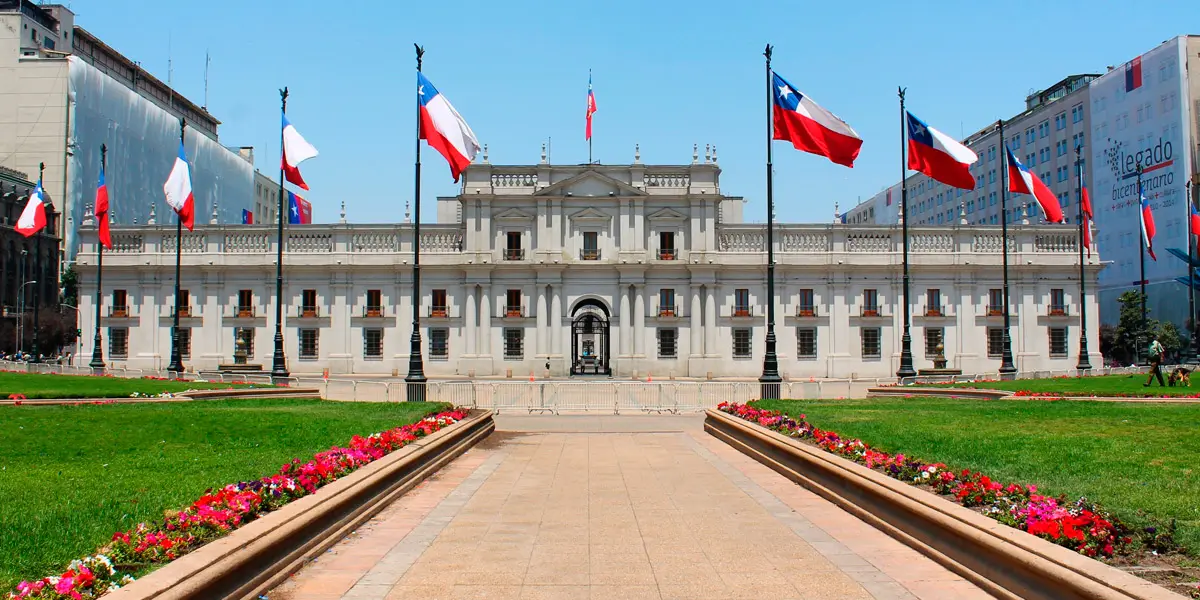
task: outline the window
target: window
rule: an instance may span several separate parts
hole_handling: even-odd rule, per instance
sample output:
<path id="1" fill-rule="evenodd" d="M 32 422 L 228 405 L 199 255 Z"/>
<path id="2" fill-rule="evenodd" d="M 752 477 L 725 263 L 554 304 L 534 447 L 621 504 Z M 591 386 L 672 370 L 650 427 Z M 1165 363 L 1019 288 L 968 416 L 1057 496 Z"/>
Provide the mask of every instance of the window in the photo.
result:
<path id="1" fill-rule="evenodd" d="M 1071 109 L 1072 119 L 1072 123 L 1078 123 L 1083 121 L 1083 104 L 1078 104 Z"/>
<path id="2" fill-rule="evenodd" d="M 932 288 L 927 290 L 926 312 L 926 316 L 942 316 L 942 311 L 940 289 Z"/>
<path id="3" fill-rule="evenodd" d="M 302 299 L 301 316 L 318 316 L 317 299 L 317 292 L 313 289 L 307 289 L 302 291 Z"/>
<path id="4" fill-rule="evenodd" d="M 677 340 L 678 332 L 676 328 L 657 328 L 658 352 L 658 358 L 677 358 Z"/>
<path id="5" fill-rule="evenodd" d="M 1026 160 L 1025 162 L 1027 167 L 1036 166 L 1036 153 L 1030 153 L 1026 155 Z"/>
<path id="6" fill-rule="evenodd" d="M 1051 358 L 1066 358 L 1068 354 L 1067 327 L 1053 327 L 1049 329 L 1049 352 Z"/>
<path id="7" fill-rule="evenodd" d="M 1054 119 L 1055 121 L 1055 130 L 1062 130 L 1066 128 L 1067 121 L 1065 112 L 1056 115 Z"/>
<path id="8" fill-rule="evenodd" d="M 318 344 L 319 330 L 314 328 L 299 329 L 299 340 L 300 346 L 299 351 L 300 355 L 300 359 L 314 360 L 318 358 Z"/>
<path id="9" fill-rule="evenodd" d="M 1011 138 L 1011 143 L 1010 145 L 1012 149 L 1019 149 L 1021 146 L 1021 137 L 1019 133 Z"/>
<path id="10" fill-rule="evenodd" d="M 817 329 L 813 327 L 802 327 L 797 329 L 797 358 L 802 359 L 817 359 L 817 347 L 816 343 Z"/>
<path id="11" fill-rule="evenodd" d="M 252 290 L 246 289 L 238 290 L 237 311 L 237 317 L 250 317 L 254 316 L 254 303 Z"/>
<path id="12" fill-rule="evenodd" d="M 990 170 L 988 176 L 988 182 L 989 184 L 993 184 L 995 183 L 996 175 L 996 171 L 994 170 Z"/>
<path id="13" fill-rule="evenodd" d="M 504 356 L 505 360 L 519 360 L 523 359 L 523 346 L 524 330 L 521 328 L 504 328 Z"/>
<path id="14" fill-rule="evenodd" d="M 735 295 L 734 316 L 741 317 L 750 316 L 750 298 L 748 289 L 740 288 L 735 290 Z"/>
<path id="15" fill-rule="evenodd" d="M 448 360 L 448 343 L 449 329 L 445 328 L 428 328 L 429 342 L 429 353 L 432 360 Z"/>
<path id="16" fill-rule="evenodd" d="M 938 357 L 943 353 L 939 352 L 938 346 L 942 345 L 944 340 L 944 328 L 938 327 L 927 327 L 924 329 L 925 341 L 925 355 L 927 359 L 933 359 Z"/>
<path id="17" fill-rule="evenodd" d="M 249 358 L 254 356 L 254 343 L 256 330 L 252 327 L 238 327 L 234 329 L 234 342 L 235 354 L 238 348 L 238 344 L 239 340 L 243 342 L 246 356 Z"/>
<path id="18" fill-rule="evenodd" d="M 1044 138 L 1048 136 L 1050 131 L 1049 120 L 1045 120 L 1038 124 L 1038 138 Z"/>
<path id="19" fill-rule="evenodd" d="M 121 327 L 119 328 L 110 327 L 108 330 L 109 344 L 109 359 L 126 358 L 128 353 L 128 328 Z"/>
<path id="20" fill-rule="evenodd" d="M 996 146 L 994 145 L 989 147 L 987 154 L 988 156 L 988 161 L 990 162 L 995 160 L 996 152 Z"/>
<path id="21" fill-rule="evenodd" d="M 182 359 L 186 359 L 190 358 L 191 334 L 191 329 L 186 327 L 180 327 L 178 329 L 180 353 Z"/>
<path id="22" fill-rule="evenodd" d="M 505 260 L 520 260 L 524 259 L 524 251 L 522 248 L 522 236 L 521 232 L 514 231 L 506 232 L 506 245 Z"/>
<path id="23" fill-rule="evenodd" d="M 1066 155 L 1068 150 L 1067 141 L 1064 139 L 1056 143 L 1057 156 L 1062 156 Z"/>
<path id="24" fill-rule="evenodd" d="M 1059 288 L 1051 289 L 1050 298 L 1050 315 L 1065 315 L 1066 311 L 1065 296 L 1064 289 Z"/>
<path id="25" fill-rule="evenodd" d="M 801 289 L 799 295 L 798 316 L 815 316 L 814 294 L 812 289 Z"/>
<path id="26" fill-rule="evenodd" d="M 371 317 L 375 317 L 382 316 L 382 299 L 381 290 L 374 289 L 372 290 L 367 290 L 366 297 L 366 316 Z"/>
<path id="27" fill-rule="evenodd" d="M 1003 315 L 1003 307 L 1004 303 L 1003 298 L 1003 290 L 1000 288 L 994 288 L 989 290 L 988 316 L 996 316 Z"/>
<path id="28" fill-rule="evenodd" d="M 524 316 L 522 301 L 521 289 L 508 289 L 506 295 L 506 310 L 505 315 L 508 317 L 520 317 Z"/>
<path id="29" fill-rule="evenodd" d="M 381 328 L 363 328 L 363 335 L 364 344 L 363 355 L 365 359 L 382 359 L 383 355 L 383 338 L 384 330 Z"/>
<path id="30" fill-rule="evenodd" d="M 989 205 L 994 206 L 996 205 L 997 196 L 995 192 L 991 192 L 989 195 Z M 995 223 L 995 215 L 991 218 L 993 219 L 993 223 Z"/>
<path id="31" fill-rule="evenodd" d="M 988 358 L 1000 358 L 1003 353 L 1003 328 L 999 327 L 988 327 Z"/>
<path id="32" fill-rule="evenodd" d="M 430 317 L 448 317 L 447 298 L 447 291 L 444 289 L 434 289 L 431 293 L 431 298 Z"/>
<path id="33" fill-rule="evenodd" d="M 861 338 L 862 354 L 863 358 L 881 358 L 881 329 L 877 327 L 867 327 L 861 329 Z"/>
<path id="34" fill-rule="evenodd" d="M 112 304 L 110 310 L 110 316 L 115 317 L 125 317 L 129 315 L 128 299 L 126 290 L 120 289 L 115 289 L 112 294 Z"/>
<path id="35" fill-rule="evenodd" d="M 675 316 L 676 312 L 675 301 L 675 291 L 672 289 L 667 289 L 660 289 L 659 296 L 659 308 L 658 312 L 659 316 Z"/>
<path id="36" fill-rule="evenodd" d="M 675 260 L 676 249 L 675 246 L 675 236 L 674 232 L 665 232 L 659 232 L 659 245 L 658 258 L 661 260 Z"/>
<path id="37" fill-rule="evenodd" d="M 1035 128 L 1031 127 L 1026 130 L 1026 144 L 1034 143 L 1036 136 Z"/>
<path id="38" fill-rule="evenodd" d="M 601 257 L 598 247 L 598 232 L 583 232 L 583 239 L 584 245 L 581 254 L 581 260 L 597 260 Z"/>
<path id="39" fill-rule="evenodd" d="M 734 358 L 752 358 L 752 329 L 748 328 L 736 328 L 732 330 L 733 336 L 733 354 Z"/>
<path id="40" fill-rule="evenodd" d="M 863 297 L 862 316 L 878 316 L 878 294 L 876 289 L 865 289 L 863 293 Z"/>

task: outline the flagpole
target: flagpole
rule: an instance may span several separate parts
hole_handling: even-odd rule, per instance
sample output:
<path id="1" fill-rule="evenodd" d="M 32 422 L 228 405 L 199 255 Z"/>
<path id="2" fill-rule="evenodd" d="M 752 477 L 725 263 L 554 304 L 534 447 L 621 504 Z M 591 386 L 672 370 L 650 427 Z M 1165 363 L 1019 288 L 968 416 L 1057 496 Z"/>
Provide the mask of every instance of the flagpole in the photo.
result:
<path id="1" fill-rule="evenodd" d="M 590 166 L 593 162 L 592 134 L 590 125 L 591 123 L 591 104 L 593 95 L 592 84 L 592 70 L 589 68 L 589 88 L 588 111 L 588 122 L 589 126 L 588 137 L 588 163 Z"/>
<path id="2" fill-rule="evenodd" d="M 1188 358 L 1189 362 L 1195 362 L 1197 358 L 1197 335 L 1195 303 L 1195 284 L 1193 263 L 1193 253 L 1196 231 L 1194 231 L 1191 213 L 1195 206 L 1192 196 L 1193 183 L 1190 179 L 1185 185 L 1186 195 L 1189 214 L 1188 215 L 1189 230 L 1188 243 L 1189 259 L 1188 263 L 1189 283 L 1189 316 L 1190 324 Z"/>
<path id="3" fill-rule="evenodd" d="M 94 334 L 92 358 L 89 365 L 96 373 L 102 373 L 105 367 L 103 356 L 101 330 L 102 306 L 102 272 L 104 244 L 100 237 L 101 226 L 99 218 L 108 219 L 107 209 L 104 215 L 96 215 L 97 219 L 97 280 L 96 289 Z M 101 174 L 104 174 L 106 166 L 106 144 L 101 145 Z"/>
<path id="4" fill-rule="evenodd" d="M 274 342 L 273 362 L 271 375 L 273 380 L 277 378 L 286 378 L 290 375 L 287 367 L 282 328 L 283 320 L 283 273 L 284 221 L 289 212 L 286 205 L 285 174 L 283 163 L 284 157 L 284 137 L 281 127 L 281 163 L 279 185 L 279 201 L 277 231 L 277 255 L 275 301 L 276 315 L 276 324 Z M 286 104 L 289 93 L 286 85 L 280 92 L 282 114 L 286 116 Z"/>
<path id="5" fill-rule="evenodd" d="M 1137 201 L 1140 221 L 1142 226 L 1142 239 L 1141 250 L 1139 254 L 1140 272 L 1139 282 L 1140 296 L 1140 324 L 1139 333 L 1150 334 L 1147 330 L 1147 322 L 1145 260 L 1146 247 L 1149 242 L 1148 233 L 1145 228 L 1145 218 L 1142 206 L 1143 193 L 1142 188 L 1142 179 L 1143 167 L 1140 161 L 1136 164 Z M 1136 351 L 1137 363 L 1142 365 L 1142 342 L 1139 334 L 1136 341 L 1137 347 Z"/>
<path id="6" fill-rule="evenodd" d="M 901 356 L 899 369 L 896 374 L 899 380 L 917 375 L 913 365 L 913 358 L 911 346 L 910 323 L 911 304 L 910 299 L 909 250 L 906 176 L 907 172 L 906 153 L 907 148 L 906 131 L 905 88 L 900 87 L 898 91 L 900 102 L 901 179 L 902 184 L 901 207 L 901 220 L 903 243 L 903 327 Z"/>
<path id="7" fill-rule="evenodd" d="M 176 211 L 177 223 L 174 300 L 171 358 L 167 370 L 178 375 L 184 371 L 181 354 L 179 330 L 180 293 L 182 231 L 182 216 Z M 180 117 L 180 141 L 183 146 L 186 124 L 186 120 Z"/>
<path id="8" fill-rule="evenodd" d="M 762 375 L 759 379 L 761 386 L 761 399 L 776 399 L 780 397 L 780 385 L 781 379 L 778 369 L 778 361 L 776 352 L 775 319 L 775 269 L 773 239 L 774 208 L 773 203 L 772 142 L 774 130 L 773 119 L 772 71 L 771 66 L 773 46 L 767 44 L 764 53 L 766 61 L 766 96 L 767 110 L 766 115 L 767 123 L 766 148 L 767 152 L 766 169 L 767 223 L 766 243 L 767 247 L 767 331 L 765 341 L 765 352 Z"/>
<path id="9" fill-rule="evenodd" d="M 41 205 L 38 210 L 42 210 L 43 220 L 47 220 L 47 225 L 38 230 L 35 235 L 35 263 L 36 283 L 34 289 L 34 315 L 32 345 L 32 362 L 36 363 L 41 362 L 39 348 L 39 336 L 41 289 L 45 282 L 45 278 L 41 265 L 41 240 L 44 230 L 51 225 L 45 217 L 44 189 L 42 185 L 44 169 L 44 162 L 39 164 L 38 186 L 39 190 L 39 201 Z"/>
<path id="10" fill-rule="evenodd" d="M 421 122 L 421 90 L 418 76 L 416 100 L 417 113 L 414 205 L 413 236 L 412 242 L 413 260 L 413 267 L 411 301 L 413 322 L 410 343 L 409 371 L 405 379 L 407 383 L 407 401 L 426 401 L 426 377 L 423 370 L 422 341 L 420 331 L 420 233 L 421 183 L 421 138 L 420 134 Z M 417 64 L 417 74 L 421 73 L 424 50 L 421 46 L 414 44 Z"/>
<path id="11" fill-rule="evenodd" d="M 1079 360 L 1076 367 L 1077 370 L 1091 370 L 1091 366 L 1088 357 L 1087 320 L 1086 280 L 1084 246 L 1086 237 L 1085 228 L 1090 226 L 1084 211 L 1083 200 L 1083 191 L 1084 187 L 1082 161 L 1081 155 L 1082 151 L 1082 145 L 1075 147 L 1076 155 L 1075 167 L 1076 167 L 1079 186 L 1079 253 L 1080 275 L 1080 339 Z"/>
<path id="12" fill-rule="evenodd" d="M 998 120 L 998 127 L 1000 148 L 1005 150 L 1000 162 L 1001 178 L 1001 212 L 1002 234 L 1003 278 L 1004 324 L 1002 340 L 1002 362 L 999 372 L 1003 378 L 1013 379 L 1017 371 L 1013 360 L 1010 331 L 1011 321 L 1009 275 L 1007 197 L 1007 176 L 1006 163 L 1007 155 L 1003 124 L 1003 120 Z"/>

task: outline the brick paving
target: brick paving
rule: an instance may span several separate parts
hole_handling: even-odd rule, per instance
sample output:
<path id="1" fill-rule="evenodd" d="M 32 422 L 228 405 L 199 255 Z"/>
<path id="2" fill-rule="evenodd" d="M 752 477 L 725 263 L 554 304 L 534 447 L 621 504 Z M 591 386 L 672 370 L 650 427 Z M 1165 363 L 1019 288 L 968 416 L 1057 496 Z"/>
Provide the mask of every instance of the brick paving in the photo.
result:
<path id="1" fill-rule="evenodd" d="M 548 417 L 505 417 L 497 420 L 502 429 L 413 490 L 268 595 L 271 600 L 522 598 L 688 599 L 697 598 L 814 599 L 818 598 L 935 599 L 967 600 L 990 597 L 956 575 L 703 432 L 697 417 Z"/>

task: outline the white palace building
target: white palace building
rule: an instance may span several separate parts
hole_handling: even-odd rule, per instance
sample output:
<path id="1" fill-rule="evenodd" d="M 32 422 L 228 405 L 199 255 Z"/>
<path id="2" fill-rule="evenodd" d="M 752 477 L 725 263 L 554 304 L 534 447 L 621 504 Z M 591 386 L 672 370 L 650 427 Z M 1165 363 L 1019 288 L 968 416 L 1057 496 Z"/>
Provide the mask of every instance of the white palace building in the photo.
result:
<path id="1" fill-rule="evenodd" d="M 428 377 L 491 377 L 566 376 L 752 378 L 761 375 L 766 336 L 766 225 L 741 222 L 743 198 L 722 194 L 716 160 L 707 157 L 682 166 L 619 165 L 490 165 L 485 157 L 467 169 L 460 196 L 438 199 L 438 223 L 421 225 L 420 325 Z M 899 366 L 902 329 L 902 237 L 899 225 L 777 224 L 776 326 L 780 371 L 785 379 L 892 377 Z M 290 227 L 284 255 L 285 349 L 291 373 L 406 374 L 411 334 L 412 224 L 356 225 L 343 223 Z M 182 237 L 181 318 L 184 363 L 190 370 L 211 370 L 234 363 L 240 335 L 250 362 L 270 371 L 274 337 L 276 225 L 200 225 Z M 997 371 L 1003 320 L 1001 228 L 967 225 L 910 228 L 913 352 L 917 369 L 931 368 L 940 344 L 950 367 L 972 373 Z M 113 227 L 114 248 L 104 253 L 101 328 L 106 363 L 133 368 L 164 369 L 170 360 L 176 236 L 172 215 L 169 223 Z M 1079 359 L 1079 257 L 1075 227 L 1017 224 L 1009 230 L 1013 354 L 1019 371 L 1073 369 Z M 77 266 L 80 276 L 80 363 L 92 353 L 97 254 L 94 226 L 86 224 Z M 1092 292 L 1101 263 L 1095 253 L 1087 261 L 1087 322 L 1091 365 L 1099 366 L 1098 312 Z"/>

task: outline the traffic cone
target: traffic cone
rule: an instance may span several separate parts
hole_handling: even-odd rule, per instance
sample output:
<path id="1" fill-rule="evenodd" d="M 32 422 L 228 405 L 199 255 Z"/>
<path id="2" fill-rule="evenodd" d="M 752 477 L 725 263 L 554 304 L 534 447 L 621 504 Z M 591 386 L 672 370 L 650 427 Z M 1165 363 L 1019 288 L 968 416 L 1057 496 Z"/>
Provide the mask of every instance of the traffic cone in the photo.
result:
<path id="1" fill-rule="evenodd" d="M 535 381 L 535 377 L 533 372 L 531 369 L 529 380 L 530 382 L 534 382 Z"/>
<path id="2" fill-rule="evenodd" d="M 647 382 L 652 382 L 652 374 L 650 373 L 648 373 Z"/>

